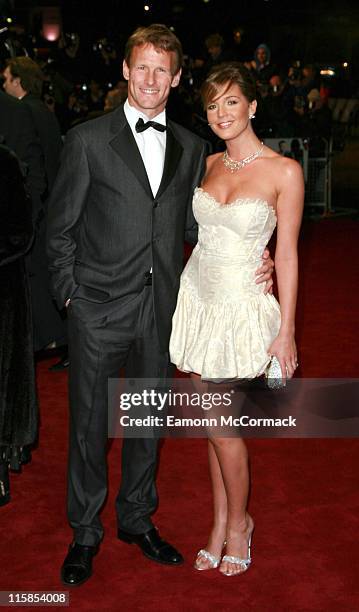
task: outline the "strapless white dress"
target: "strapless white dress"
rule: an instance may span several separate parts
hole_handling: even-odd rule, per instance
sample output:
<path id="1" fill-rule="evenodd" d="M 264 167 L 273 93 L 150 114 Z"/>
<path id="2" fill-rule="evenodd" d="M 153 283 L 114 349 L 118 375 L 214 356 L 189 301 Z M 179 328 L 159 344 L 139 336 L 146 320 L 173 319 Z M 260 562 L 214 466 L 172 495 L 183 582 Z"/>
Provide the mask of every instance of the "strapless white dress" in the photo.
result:
<path id="1" fill-rule="evenodd" d="M 255 378 L 263 373 L 269 362 L 268 348 L 279 332 L 280 322 L 280 307 L 274 295 L 264 294 L 264 284 L 255 284 L 255 272 L 261 264 L 263 252 L 276 226 L 276 212 L 264 199 L 248 198 L 239 198 L 230 204 L 222 205 L 201 188 L 196 188 L 193 200 L 193 211 L 199 227 L 198 242 L 192 253 L 182 274 L 176 309 L 173 318 L 170 346 L 170 358 L 180 371 L 199 373 L 203 379 L 217 380 Z"/>

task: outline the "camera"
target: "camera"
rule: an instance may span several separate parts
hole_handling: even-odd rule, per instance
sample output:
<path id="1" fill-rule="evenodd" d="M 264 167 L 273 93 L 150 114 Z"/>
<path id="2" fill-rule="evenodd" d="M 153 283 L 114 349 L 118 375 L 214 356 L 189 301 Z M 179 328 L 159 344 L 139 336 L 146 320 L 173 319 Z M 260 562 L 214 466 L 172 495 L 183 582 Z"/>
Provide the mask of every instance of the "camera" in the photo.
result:
<path id="1" fill-rule="evenodd" d="M 93 51 L 98 52 L 99 52 L 103 51 L 107 53 L 111 53 L 116 50 L 115 49 L 115 45 L 110 42 L 106 40 L 108 39 L 103 39 L 99 40 L 93 44 Z"/>
<path id="2" fill-rule="evenodd" d="M 296 95 L 294 98 L 294 108 L 306 110 L 308 105 L 306 97 L 305 97 L 301 95 Z"/>
<path id="3" fill-rule="evenodd" d="M 51 106 L 55 104 L 54 87 L 50 80 L 45 80 L 44 82 L 43 80 L 42 91 L 42 96 L 43 100 L 47 105 Z"/>
<path id="4" fill-rule="evenodd" d="M 64 36 L 65 46 L 68 47 L 74 47 L 76 44 L 78 39 L 78 35 L 75 33 L 65 33 Z"/>
<path id="5" fill-rule="evenodd" d="M 290 81 L 300 80 L 302 75 L 301 76 L 301 71 L 299 68 L 295 67 L 293 67 L 291 73 L 288 78 L 289 78 L 289 82 Z"/>

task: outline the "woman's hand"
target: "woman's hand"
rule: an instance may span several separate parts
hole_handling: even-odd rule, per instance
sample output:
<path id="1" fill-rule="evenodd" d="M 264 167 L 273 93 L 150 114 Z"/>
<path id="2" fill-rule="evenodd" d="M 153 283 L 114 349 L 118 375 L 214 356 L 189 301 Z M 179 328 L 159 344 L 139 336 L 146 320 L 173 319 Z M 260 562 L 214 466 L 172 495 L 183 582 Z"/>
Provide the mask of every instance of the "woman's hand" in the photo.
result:
<path id="1" fill-rule="evenodd" d="M 268 350 L 269 355 L 276 356 L 280 364 L 282 373 L 282 378 L 292 378 L 298 365 L 296 344 L 295 342 L 294 335 L 290 334 L 285 334 L 279 333 L 279 334 L 272 343 Z"/>

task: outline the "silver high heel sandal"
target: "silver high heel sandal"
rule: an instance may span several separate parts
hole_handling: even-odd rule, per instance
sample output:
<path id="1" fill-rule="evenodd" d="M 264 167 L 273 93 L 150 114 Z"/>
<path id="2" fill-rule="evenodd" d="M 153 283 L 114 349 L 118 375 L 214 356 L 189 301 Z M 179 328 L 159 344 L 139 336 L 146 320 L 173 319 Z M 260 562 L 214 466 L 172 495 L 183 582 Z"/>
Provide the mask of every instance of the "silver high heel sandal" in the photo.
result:
<path id="1" fill-rule="evenodd" d="M 194 568 L 199 571 L 204 571 L 218 568 L 219 565 L 221 561 L 221 557 L 216 557 L 208 551 L 204 549 L 202 549 L 197 553 L 196 562 L 195 560 Z M 197 561 L 201 557 L 202 557 L 210 562 L 210 563 L 209 567 L 200 567 L 197 565 Z M 226 544 L 226 540 L 223 545 L 223 549 L 224 548 Z"/>
<path id="2" fill-rule="evenodd" d="M 198 552 L 194 566 L 195 569 L 199 571 L 203 571 L 211 569 L 215 569 L 219 566 L 221 559 L 221 557 L 216 557 L 204 549 L 202 549 Z M 198 567 L 197 562 L 201 557 L 209 561 L 210 564 L 209 567 Z"/>
<path id="3" fill-rule="evenodd" d="M 221 562 L 225 562 L 238 565 L 241 567 L 241 571 L 237 571 L 232 573 L 227 572 L 223 572 L 220 570 L 223 575 L 228 576 L 235 576 L 243 573 L 248 570 L 251 564 L 251 543 L 253 531 L 253 529 L 249 536 L 248 541 L 248 549 L 247 558 L 245 559 L 236 556 L 228 555 L 224 555 Z"/>

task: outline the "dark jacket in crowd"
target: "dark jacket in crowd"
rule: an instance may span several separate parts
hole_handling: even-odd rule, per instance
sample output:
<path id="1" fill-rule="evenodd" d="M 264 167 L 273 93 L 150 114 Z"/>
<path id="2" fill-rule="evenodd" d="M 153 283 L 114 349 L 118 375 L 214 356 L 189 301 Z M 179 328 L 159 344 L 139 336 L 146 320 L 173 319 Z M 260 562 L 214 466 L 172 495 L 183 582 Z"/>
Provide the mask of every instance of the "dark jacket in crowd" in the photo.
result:
<path id="1" fill-rule="evenodd" d="M 6 145 L 15 152 L 23 166 L 26 176 L 26 186 L 31 196 L 33 209 L 33 218 L 36 218 L 42 205 L 41 201 L 41 197 L 45 190 L 46 184 L 42 152 L 30 110 L 27 105 L 23 104 L 14 98 L 0 91 L 0 143 Z"/>
<path id="2" fill-rule="evenodd" d="M 49 287 L 49 277 L 46 253 L 46 230 L 47 200 L 55 180 L 60 163 L 60 158 L 62 147 L 62 139 L 59 125 L 55 115 L 49 110 L 39 98 L 32 94 L 26 94 L 21 100 L 21 105 L 27 106 L 30 111 L 40 145 L 45 171 L 46 186 L 42 194 L 40 213 L 37 218 L 34 244 L 27 258 L 27 263 L 30 279 L 33 318 L 34 350 L 38 351 L 55 341 L 59 346 L 67 343 L 66 323 L 57 308 L 52 298 Z"/>
<path id="3" fill-rule="evenodd" d="M 60 162 L 60 158 L 62 147 L 62 141 L 60 128 L 55 114 L 51 112 L 39 98 L 32 94 L 26 94 L 21 101 L 29 107 L 39 139 L 45 166 L 46 184 L 47 192 L 50 193 L 56 177 Z"/>
<path id="4" fill-rule="evenodd" d="M 33 443 L 37 434 L 37 405 L 35 383 L 32 336 L 30 299 L 24 261 L 24 257 L 31 245 L 33 237 L 33 228 L 31 214 L 31 203 L 26 193 L 17 157 L 7 148 L 1 145 L 0 152 L 0 332 L 0 447 L 19 447 Z"/>

